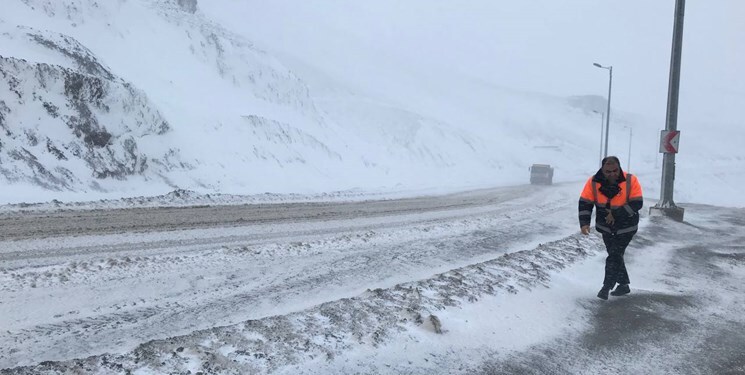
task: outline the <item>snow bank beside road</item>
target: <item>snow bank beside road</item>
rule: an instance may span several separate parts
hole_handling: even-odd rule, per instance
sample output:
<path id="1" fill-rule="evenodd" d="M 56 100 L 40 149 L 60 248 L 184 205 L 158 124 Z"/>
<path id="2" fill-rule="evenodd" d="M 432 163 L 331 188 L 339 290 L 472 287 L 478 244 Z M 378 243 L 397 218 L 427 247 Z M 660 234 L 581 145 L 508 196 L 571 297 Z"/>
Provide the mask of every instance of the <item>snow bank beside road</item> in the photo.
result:
<path id="1" fill-rule="evenodd" d="M 106 373 L 156 373 L 198 371 L 209 373 L 237 372 L 241 373 L 270 372 L 316 360 L 329 361 L 363 347 L 376 348 L 399 336 L 420 335 L 423 329 L 433 335 L 447 333 L 450 322 L 445 318 L 447 310 L 474 303 L 488 296 L 523 293 L 539 287 L 547 287 L 554 273 L 593 254 L 598 248 L 598 238 L 575 235 L 534 249 L 508 254 L 493 260 L 439 274 L 430 279 L 396 285 L 392 288 L 370 290 L 361 296 L 325 303 L 310 309 L 291 314 L 247 321 L 233 326 L 215 328 L 163 340 L 154 340 L 139 346 L 133 351 L 125 354 L 96 356 L 85 359 L 54 363 L 48 362 L 35 366 L 13 369 L 8 373 L 65 373 L 83 369 L 87 372 Z"/>

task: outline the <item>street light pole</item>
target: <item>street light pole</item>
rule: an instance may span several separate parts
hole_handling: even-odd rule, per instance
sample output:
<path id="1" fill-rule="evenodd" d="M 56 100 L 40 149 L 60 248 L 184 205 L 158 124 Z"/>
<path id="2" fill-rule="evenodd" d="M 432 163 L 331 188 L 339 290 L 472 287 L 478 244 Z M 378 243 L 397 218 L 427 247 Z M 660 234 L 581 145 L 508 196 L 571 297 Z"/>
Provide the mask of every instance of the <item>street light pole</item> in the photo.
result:
<path id="1" fill-rule="evenodd" d="M 603 123 L 605 120 L 605 113 L 601 111 L 600 137 L 600 155 L 599 162 L 602 161 L 603 157 L 602 151 L 603 149 L 604 125 Z M 606 155 L 607 153 L 607 145 L 606 147 Z"/>
<path id="2" fill-rule="evenodd" d="M 602 161 L 603 157 L 603 137 L 604 133 L 603 128 L 604 130 L 605 117 L 605 113 L 601 111 L 599 111 L 593 110 L 594 113 L 598 113 L 601 114 L 600 131 L 600 136 L 599 157 L 599 162 Z"/>
<path id="3" fill-rule="evenodd" d="M 613 66 L 607 66 L 607 67 L 597 63 L 593 63 L 593 65 L 599 68 L 605 69 L 609 70 L 609 82 L 608 95 L 606 115 L 605 141 L 604 157 L 608 157 L 608 142 L 609 126 L 611 102 L 612 82 L 612 76 Z"/>

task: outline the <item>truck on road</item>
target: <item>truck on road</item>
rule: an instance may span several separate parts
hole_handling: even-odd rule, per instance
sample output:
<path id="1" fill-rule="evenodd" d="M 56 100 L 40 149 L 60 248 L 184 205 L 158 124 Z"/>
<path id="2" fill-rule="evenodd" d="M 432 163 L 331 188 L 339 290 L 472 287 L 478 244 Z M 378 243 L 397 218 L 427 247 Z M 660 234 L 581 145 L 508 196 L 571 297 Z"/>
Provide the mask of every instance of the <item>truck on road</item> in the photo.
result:
<path id="1" fill-rule="evenodd" d="M 534 164 L 529 168 L 530 172 L 530 184 L 540 184 L 551 185 L 552 183 L 554 168 L 547 164 Z"/>

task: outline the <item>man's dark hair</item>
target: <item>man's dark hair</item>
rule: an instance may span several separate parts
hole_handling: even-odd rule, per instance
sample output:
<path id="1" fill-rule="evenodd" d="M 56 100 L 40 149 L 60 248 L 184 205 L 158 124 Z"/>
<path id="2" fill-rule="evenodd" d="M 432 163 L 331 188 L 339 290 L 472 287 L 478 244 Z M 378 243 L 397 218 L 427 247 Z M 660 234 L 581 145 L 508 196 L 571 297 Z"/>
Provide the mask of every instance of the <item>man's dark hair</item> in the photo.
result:
<path id="1" fill-rule="evenodd" d="M 620 161 L 618 157 L 614 156 L 608 156 L 604 158 L 603 158 L 601 162 L 601 166 L 603 166 L 609 163 L 612 163 L 618 165 L 620 168 Z"/>

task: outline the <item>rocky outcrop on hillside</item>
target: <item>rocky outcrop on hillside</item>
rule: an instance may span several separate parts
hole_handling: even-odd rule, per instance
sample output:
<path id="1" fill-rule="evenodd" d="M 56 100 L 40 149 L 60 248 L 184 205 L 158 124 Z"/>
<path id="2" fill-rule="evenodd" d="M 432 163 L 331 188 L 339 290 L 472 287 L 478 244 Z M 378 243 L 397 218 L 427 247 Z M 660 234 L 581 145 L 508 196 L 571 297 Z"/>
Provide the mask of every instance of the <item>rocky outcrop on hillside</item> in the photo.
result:
<path id="1" fill-rule="evenodd" d="M 178 5 L 185 11 L 192 14 L 196 12 L 197 8 L 197 0 L 177 0 Z"/>
<path id="2" fill-rule="evenodd" d="M 141 69 L 122 70 L 120 61 L 109 60 L 119 71 L 110 68 L 103 60 L 112 59 L 110 44 L 143 36 L 131 23 L 131 14 L 140 14 L 147 29 L 177 31 L 176 40 L 170 32 L 154 35 L 155 42 L 142 48 L 143 59 L 156 58 L 151 67 L 170 89 L 183 96 L 168 98 L 185 118 L 195 114 L 187 104 L 199 99 L 195 92 L 207 93 L 200 80 L 188 81 L 161 69 L 185 64 L 191 69 L 198 65 L 206 78 L 226 81 L 215 86 L 228 91 L 209 94 L 213 98 L 245 94 L 245 117 L 266 119 L 274 126 L 259 121 L 252 129 L 267 137 L 249 138 L 230 154 L 237 160 L 256 160 L 256 165 L 284 166 L 310 161 L 297 146 L 303 144 L 326 159 L 340 162 L 341 156 L 328 145 L 326 124 L 316 108 L 304 82 L 274 58 L 253 46 L 251 42 L 208 19 L 199 11 L 197 0 L 149 0 L 136 3 L 100 3 L 93 0 L 21 0 L 28 10 L 41 18 L 18 26 L 0 19 L 0 38 L 15 48 L 0 50 L 0 125 L 5 134 L 0 142 L 0 177 L 10 182 L 29 182 L 48 189 L 75 190 L 99 186 L 100 178 L 125 180 L 134 175 L 161 179 L 174 188 L 179 187 L 168 172 L 177 169 L 223 167 L 225 162 L 183 157 L 177 145 L 152 139 L 177 139 L 165 135 L 171 131 L 170 121 L 145 96 L 154 88 L 141 81 Z M 199 114 L 192 121 L 180 119 L 178 125 L 186 133 L 216 127 L 211 122 L 226 124 L 226 138 L 246 122 L 219 119 L 221 103 L 216 99 L 215 116 Z M 215 184 L 210 171 L 187 177 L 200 186 Z M 266 108 L 273 106 L 282 110 L 254 115 L 255 102 Z M 100 34 L 89 47 L 82 44 L 94 29 Z M 153 48 L 162 47 L 180 56 L 180 60 Z M 41 29 L 52 25 L 58 33 Z M 138 50 L 124 41 L 123 48 Z"/>
<path id="3" fill-rule="evenodd" d="M 0 56 L 0 162 L 0 175 L 9 181 L 29 181 L 48 189 L 59 190 L 98 187 L 96 180 L 111 178 L 124 179 L 129 175 L 158 176 L 170 169 L 188 167 L 179 161 L 177 148 L 161 147 L 155 155 L 141 148 L 140 143 L 143 138 L 163 136 L 171 128 L 166 120 L 149 102 L 145 94 L 115 75 L 96 58 L 94 54 L 70 36 L 19 27 L 16 33 L 2 33 L 0 38 L 28 44 L 33 48 L 45 50 L 50 59 L 60 64 L 34 62 L 19 58 Z"/>

